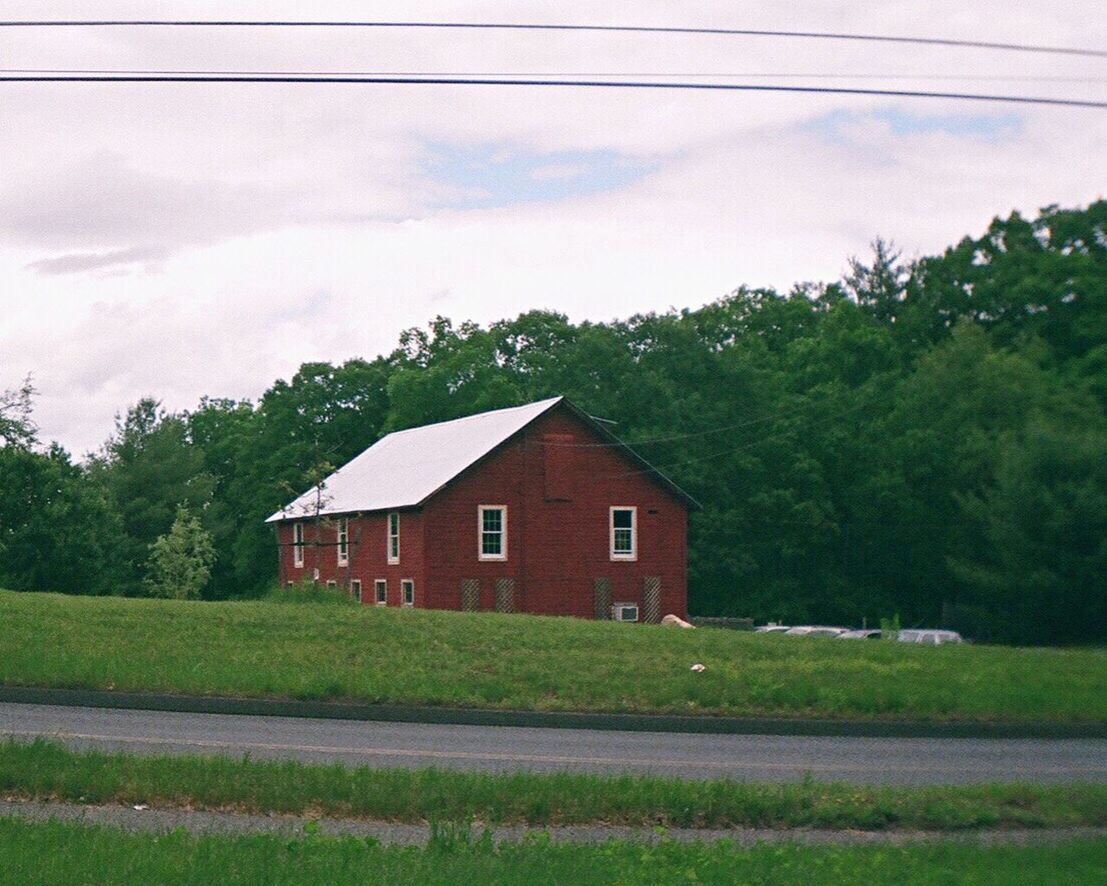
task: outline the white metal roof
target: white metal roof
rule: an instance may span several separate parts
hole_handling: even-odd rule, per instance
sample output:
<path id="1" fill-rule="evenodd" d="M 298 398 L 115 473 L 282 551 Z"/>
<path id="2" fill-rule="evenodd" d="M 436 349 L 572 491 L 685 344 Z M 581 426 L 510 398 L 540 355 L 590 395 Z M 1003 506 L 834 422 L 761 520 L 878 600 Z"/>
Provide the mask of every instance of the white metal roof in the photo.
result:
<path id="1" fill-rule="evenodd" d="M 471 465 L 563 399 L 556 397 L 526 405 L 482 413 L 450 421 L 404 430 L 387 435 L 326 478 L 323 486 L 321 515 L 411 507 L 419 504 Z M 314 486 L 265 522 L 315 515 L 316 492 Z"/>

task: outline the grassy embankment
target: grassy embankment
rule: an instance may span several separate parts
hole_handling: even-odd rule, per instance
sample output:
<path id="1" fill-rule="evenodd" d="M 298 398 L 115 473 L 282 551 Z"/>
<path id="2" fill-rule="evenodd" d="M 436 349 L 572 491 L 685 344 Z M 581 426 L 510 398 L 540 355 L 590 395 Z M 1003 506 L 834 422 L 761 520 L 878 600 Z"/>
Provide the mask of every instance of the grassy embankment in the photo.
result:
<path id="1" fill-rule="evenodd" d="M 1082 884 L 1102 882 L 1107 869 L 1107 840 L 1081 840 L 1045 847 L 980 847 L 947 843 L 901 847 L 861 847 L 778 845 L 741 849 L 731 843 L 649 845 L 616 842 L 597 845 L 557 845 L 541 838 L 497 846 L 466 831 L 445 829 L 425 849 L 381 845 L 361 839 L 310 837 L 298 841 L 270 836 L 189 836 L 181 832 L 157 835 L 50 822 L 35 824 L 0 817 L 0 866 L 6 884 L 112 883 L 117 884 L 302 883 L 539 884 L 681 883 L 880 884 Z"/>
<path id="2" fill-rule="evenodd" d="M 920 648 L 896 643 L 811 640 L 706 629 L 692 631 L 567 619 L 316 605 L 289 606 L 266 602 L 207 603 L 0 592 L 0 684 L 462 706 L 509 709 L 881 718 L 905 720 L 1107 722 L 1107 650 L 1023 649 L 975 646 Z M 703 674 L 689 671 L 695 661 L 707 666 Z"/>
<path id="3" fill-rule="evenodd" d="M 77 752 L 43 740 L 28 743 L 0 743 L 0 797 L 97 803 L 148 804 L 156 806 L 265 813 L 305 814 L 405 822 L 479 820 L 486 823 L 544 825 L 596 823 L 676 827 L 733 827 L 963 830 L 990 827 L 1044 827 L 1107 826 L 1107 785 L 1024 786 L 1012 785 L 909 787 L 868 787 L 810 782 L 784 785 L 561 773 L 484 774 L 432 769 L 412 770 L 190 756 L 143 757 L 121 753 Z"/>

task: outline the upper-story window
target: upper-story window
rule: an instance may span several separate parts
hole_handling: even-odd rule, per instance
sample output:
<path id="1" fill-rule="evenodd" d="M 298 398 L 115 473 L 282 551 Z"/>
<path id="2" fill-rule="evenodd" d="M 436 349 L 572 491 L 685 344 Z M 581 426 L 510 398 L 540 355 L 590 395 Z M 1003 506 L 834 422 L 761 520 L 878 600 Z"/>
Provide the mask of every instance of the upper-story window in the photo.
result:
<path id="1" fill-rule="evenodd" d="M 478 509 L 479 524 L 478 559 L 483 560 L 507 560 L 507 507 L 503 505 L 481 505 Z"/>
<path id="2" fill-rule="evenodd" d="M 338 523 L 337 532 L 337 561 L 339 566 L 343 566 L 348 565 L 349 560 L 348 537 L 348 518 L 341 518 Z"/>
<path id="3" fill-rule="evenodd" d="M 400 557 L 400 516 L 398 512 L 391 512 L 388 516 L 388 538 L 387 559 L 388 563 L 393 564 L 399 563 Z"/>
<path id="4" fill-rule="evenodd" d="M 610 555 L 612 560 L 637 560 L 637 508 L 633 506 L 615 506 L 610 508 Z"/>
<path id="5" fill-rule="evenodd" d="M 304 528 L 302 523 L 297 522 L 293 524 L 293 550 L 294 566 L 301 567 L 304 565 Z"/>

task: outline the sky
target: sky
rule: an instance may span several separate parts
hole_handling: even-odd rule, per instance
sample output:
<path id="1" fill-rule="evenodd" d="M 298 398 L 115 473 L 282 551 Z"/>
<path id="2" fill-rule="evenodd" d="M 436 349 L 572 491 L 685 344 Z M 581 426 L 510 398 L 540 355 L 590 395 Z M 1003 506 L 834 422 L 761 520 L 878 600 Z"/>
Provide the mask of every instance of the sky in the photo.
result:
<path id="1" fill-rule="evenodd" d="M 743 285 L 788 288 L 799 281 L 834 281 L 877 235 L 893 240 L 908 257 L 933 253 L 1014 210 L 1032 214 L 1045 205 L 1083 206 L 1107 192 L 1107 111 L 941 100 L 819 95 L 431 86 L 0 83 L 0 390 L 33 373 L 40 434 L 79 455 L 98 448 L 112 431 L 114 415 L 147 394 L 171 410 L 191 408 L 202 395 L 253 398 L 306 361 L 371 357 L 394 348 L 400 331 L 440 315 L 485 323 L 537 308 L 561 311 L 576 322 L 703 305 Z M 977 91 L 1107 99 L 1107 60 L 986 50 L 761 38 L 564 32 L 283 29 L 78 29 L 0 30 L 0 60 L 4 68 L 666 74 L 728 81 Z M 561 2 L 262 2 L 5 2 L 0 18 L 365 18 L 403 20 L 542 22 L 850 31 L 1104 48 L 1107 31 L 1100 0 L 1054 4 L 995 2 Z"/>

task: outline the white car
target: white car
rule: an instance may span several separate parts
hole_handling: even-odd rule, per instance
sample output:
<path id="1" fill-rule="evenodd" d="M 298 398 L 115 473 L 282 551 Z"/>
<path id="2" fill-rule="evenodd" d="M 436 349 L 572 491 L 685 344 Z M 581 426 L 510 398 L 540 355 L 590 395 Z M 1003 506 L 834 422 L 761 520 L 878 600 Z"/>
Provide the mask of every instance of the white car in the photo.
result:
<path id="1" fill-rule="evenodd" d="M 790 629 L 789 626 L 783 625 L 764 625 L 756 628 L 755 633 L 785 633 Z"/>
<path id="2" fill-rule="evenodd" d="M 856 629 L 846 631 L 838 635 L 836 639 L 882 639 L 883 631 L 879 629 Z"/>
<path id="3" fill-rule="evenodd" d="M 785 635 L 794 636 L 819 637 L 837 637 L 847 632 L 848 628 L 840 627 L 816 626 L 795 626 L 785 631 Z"/>
<path id="4" fill-rule="evenodd" d="M 963 639 L 958 632 L 948 630 L 930 629 L 905 629 L 898 632 L 897 641 L 902 642 L 936 646 L 948 643 L 962 643 Z"/>

